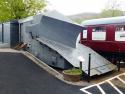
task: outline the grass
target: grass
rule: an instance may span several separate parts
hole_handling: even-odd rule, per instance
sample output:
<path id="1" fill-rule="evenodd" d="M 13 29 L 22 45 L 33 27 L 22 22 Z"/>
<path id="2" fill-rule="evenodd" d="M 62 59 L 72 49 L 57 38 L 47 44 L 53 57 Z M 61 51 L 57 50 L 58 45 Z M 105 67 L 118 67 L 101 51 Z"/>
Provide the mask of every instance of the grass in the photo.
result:
<path id="1" fill-rule="evenodd" d="M 78 75 L 82 74 L 82 70 L 81 69 L 71 68 L 73 69 L 64 70 L 65 75 L 66 74 L 73 75 Z"/>

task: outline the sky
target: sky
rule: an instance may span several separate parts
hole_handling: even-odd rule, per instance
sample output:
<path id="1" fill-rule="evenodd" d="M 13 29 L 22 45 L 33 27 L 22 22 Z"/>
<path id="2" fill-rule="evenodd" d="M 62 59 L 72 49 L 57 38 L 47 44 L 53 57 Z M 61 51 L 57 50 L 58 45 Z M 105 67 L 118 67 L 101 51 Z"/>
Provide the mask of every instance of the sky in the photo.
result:
<path id="1" fill-rule="evenodd" d="M 105 8 L 109 1 L 110 0 L 46 0 L 49 2 L 48 6 L 49 4 L 48 8 L 50 9 L 54 9 L 65 15 L 70 15 L 86 12 L 93 12 L 97 13 L 101 12 L 101 10 Z M 125 4 L 125 0 L 117 0 L 120 1 L 120 5 L 122 9 L 124 8 Z"/>

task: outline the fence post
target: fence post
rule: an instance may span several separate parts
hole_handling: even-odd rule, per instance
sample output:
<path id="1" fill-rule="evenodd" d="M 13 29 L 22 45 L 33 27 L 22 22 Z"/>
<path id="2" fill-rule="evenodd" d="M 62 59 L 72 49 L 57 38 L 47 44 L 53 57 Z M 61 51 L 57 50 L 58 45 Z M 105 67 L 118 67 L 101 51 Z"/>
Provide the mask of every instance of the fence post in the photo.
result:
<path id="1" fill-rule="evenodd" d="M 117 68 L 118 66 L 118 71 L 120 71 L 120 60 L 121 62 L 120 57 L 120 47 L 119 50 L 118 55 L 119 53 L 118 57 L 119 55 L 118 59 L 119 57 L 118 62 Z"/>
<path id="2" fill-rule="evenodd" d="M 81 71 L 82 69 L 82 61 L 80 61 L 80 65 L 79 63 L 80 66 Z"/>
<path id="3" fill-rule="evenodd" d="M 91 73 L 90 75 L 91 63 L 91 54 L 89 52 L 89 56 L 88 65 L 88 82 L 90 82 L 90 77 Z"/>

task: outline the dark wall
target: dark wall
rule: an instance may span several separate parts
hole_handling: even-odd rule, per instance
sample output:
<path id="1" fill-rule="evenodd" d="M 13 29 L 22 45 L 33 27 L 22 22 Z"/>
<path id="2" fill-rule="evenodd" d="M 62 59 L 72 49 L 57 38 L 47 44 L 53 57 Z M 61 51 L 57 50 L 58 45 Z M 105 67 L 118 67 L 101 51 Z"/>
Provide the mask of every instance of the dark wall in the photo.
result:
<path id="1" fill-rule="evenodd" d="M 11 21 L 10 24 L 10 43 L 11 47 L 12 47 L 16 46 L 19 42 L 19 25 L 18 21 Z"/>

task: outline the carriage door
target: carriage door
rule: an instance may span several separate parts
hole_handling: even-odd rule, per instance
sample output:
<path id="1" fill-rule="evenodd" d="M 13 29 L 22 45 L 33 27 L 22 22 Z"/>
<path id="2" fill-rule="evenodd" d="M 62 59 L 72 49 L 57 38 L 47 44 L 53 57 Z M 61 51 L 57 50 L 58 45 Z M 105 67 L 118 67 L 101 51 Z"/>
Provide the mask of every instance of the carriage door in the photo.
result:
<path id="1" fill-rule="evenodd" d="M 85 42 L 87 39 L 87 30 L 85 28 L 79 35 L 76 41 L 76 45 L 79 41 L 79 43 L 82 43 L 84 39 Z"/>
<path id="2" fill-rule="evenodd" d="M 115 36 L 115 41 L 125 41 L 125 26 L 120 26 L 122 25 L 116 27 Z"/>

